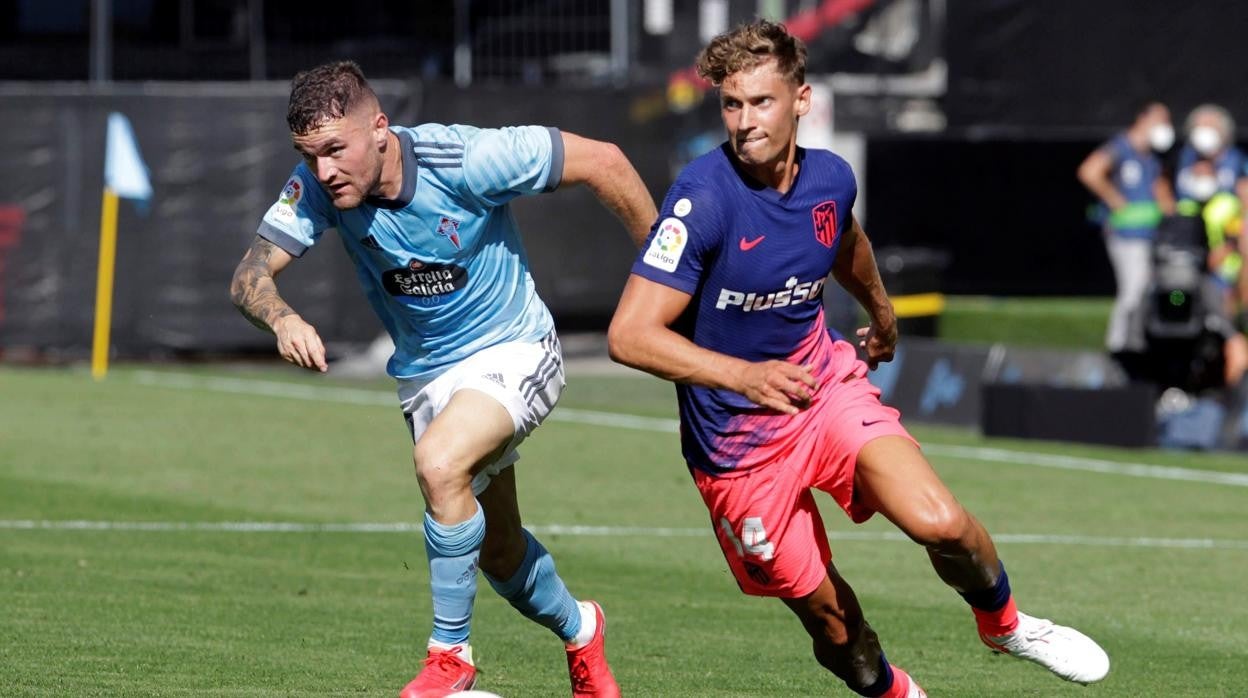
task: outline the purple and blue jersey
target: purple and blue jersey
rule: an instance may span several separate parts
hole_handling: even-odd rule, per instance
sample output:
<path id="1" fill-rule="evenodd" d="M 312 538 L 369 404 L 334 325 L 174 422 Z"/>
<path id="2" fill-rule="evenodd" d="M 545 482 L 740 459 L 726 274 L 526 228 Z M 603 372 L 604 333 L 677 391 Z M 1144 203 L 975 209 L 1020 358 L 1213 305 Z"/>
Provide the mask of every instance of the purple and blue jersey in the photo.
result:
<path id="1" fill-rule="evenodd" d="M 702 347 L 753 362 L 780 360 L 809 367 L 821 386 L 849 364 L 832 351 L 833 340 L 825 326 L 821 297 L 843 235 L 849 228 L 858 187 L 850 167 L 841 157 L 826 151 L 797 148 L 798 174 L 786 194 L 762 185 L 738 169 L 726 144 L 688 164 L 670 189 L 647 241 L 631 273 L 691 295 L 690 305 L 672 329 Z M 690 466 L 719 477 L 750 469 L 773 458 L 804 425 L 804 420 L 761 407 L 736 392 L 693 385 L 677 384 L 683 455 Z"/>

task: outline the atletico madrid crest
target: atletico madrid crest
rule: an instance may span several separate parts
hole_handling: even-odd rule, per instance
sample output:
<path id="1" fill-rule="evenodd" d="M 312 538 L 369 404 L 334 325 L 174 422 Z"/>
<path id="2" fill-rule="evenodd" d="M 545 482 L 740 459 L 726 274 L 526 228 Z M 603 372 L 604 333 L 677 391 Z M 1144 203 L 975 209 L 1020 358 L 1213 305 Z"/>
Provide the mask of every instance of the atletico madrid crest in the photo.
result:
<path id="1" fill-rule="evenodd" d="M 838 227 L 837 220 L 836 201 L 830 200 L 819 204 L 812 209 L 812 215 L 815 235 L 818 241 L 826 247 L 831 248 L 836 239 Z"/>

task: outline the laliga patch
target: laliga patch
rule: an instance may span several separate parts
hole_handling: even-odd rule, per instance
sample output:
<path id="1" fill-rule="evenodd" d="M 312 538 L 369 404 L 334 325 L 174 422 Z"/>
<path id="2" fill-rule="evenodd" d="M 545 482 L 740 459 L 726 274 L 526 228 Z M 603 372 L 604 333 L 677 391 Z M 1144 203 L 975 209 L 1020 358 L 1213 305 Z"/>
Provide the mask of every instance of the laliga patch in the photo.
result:
<path id="1" fill-rule="evenodd" d="M 647 264 L 665 271 L 674 272 L 688 240 L 688 232 L 683 222 L 676 218 L 669 217 L 662 221 L 642 260 Z"/>
<path id="2" fill-rule="evenodd" d="M 303 189 L 301 181 L 298 177 L 291 177 L 285 185 L 279 197 L 279 203 L 289 206 L 295 207 L 301 198 Z"/>
<path id="3" fill-rule="evenodd" d="M 678 217 L 683 217 L 689 214 L 692 208 L 692 203 L 690 199 L 686 198 L 680 198 L 675 204 L 673 208 L 673 213 Z"/>
<path id="4" fill-rule="evenodd" d="M 285 185 L 282 190 L 277 203 L 274 208 L 274 214 L 280 218 L 285 219 L 295 219 L 295 211 L 303 193 L 303 186 L 301 180 L 297 177 L 292 176 Z"/>

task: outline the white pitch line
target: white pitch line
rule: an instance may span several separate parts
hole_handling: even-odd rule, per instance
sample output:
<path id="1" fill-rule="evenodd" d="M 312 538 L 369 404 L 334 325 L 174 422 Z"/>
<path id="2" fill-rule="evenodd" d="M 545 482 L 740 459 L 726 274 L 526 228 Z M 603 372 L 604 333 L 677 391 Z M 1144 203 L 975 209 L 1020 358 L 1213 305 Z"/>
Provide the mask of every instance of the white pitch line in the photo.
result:
<path id="1" fill-rule="evenodd" d="M 922 447 L 923 451 L 930 454 L 992 462 L 1025 465 L 1157 479 L 1199 482 L 1248 487 L 1248 474 L 1213 471 L 1139 463 L 1125 462 L 994 448 L 925 443 Z"/>
<path id="2" fill-rule="evenodd" d="M 247 521 L 199 522 L 151 521 L 56 520 L 0 520 L 0 530 L 110 531 L 133 532 L 302 533 L 410 534 L 422 532 L 422 526 L 415 523 L 397 522 L 318 523 Z M 1200 538 L 1127 537 L 1039 534 L 994 534 L 994 541 L 1005 544 L 1065 545 L 1103 547 L 1248 550 L 1248 540 Z M 535 534 L 577 537 L 690 538 L 712 537 L 710 528 L 694 528 L 568 525 L 553 524 L 527 526 Z M 910 542 L 909 538 L 900 532 L 828 531 L 829 537 L 835 540 L 881 542 Z"/>
<path id="3" fill-rule="evenodd" d="M 989 462 L 1091 472 L 1124 476 L 1248 487 L 1248 474 L 1194 469 L 1133 462 L 1125 462 L 986 447 L 977 447 L 925 442 L 922 449 L 928 454 Z M 138 383 L 154 386 L 316 401 L 326 401 L 360 405 L 378 405 L 398 408 L 397 396 L 394 392 L 260 380 L 138 370 L 134 374 Z M 559 407 L 547 418 L 554 421 L 664 433 L 679 433 L 679 420 Z"/>

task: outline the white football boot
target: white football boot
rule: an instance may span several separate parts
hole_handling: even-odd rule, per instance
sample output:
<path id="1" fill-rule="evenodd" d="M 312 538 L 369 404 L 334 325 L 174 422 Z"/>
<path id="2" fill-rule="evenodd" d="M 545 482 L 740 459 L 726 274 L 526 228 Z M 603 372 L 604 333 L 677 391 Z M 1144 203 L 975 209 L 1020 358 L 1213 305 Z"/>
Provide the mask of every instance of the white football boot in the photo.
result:
<path id="1" fill-rule="evenodd" d="M 1031 661 L 1043 666 L 1062 679 L 1082 684 L 1097 682 L 1105 678 L 1109 671 L 1110 661 L 1104 650 L 1091 639 L 1073 628 L 1055 624 L 1046 619 L 1035 618 L 1019 612 L 1017 628 L 1011 633 L 1003 636 L 991 636 L 981 635 L 981 639 L 987 646 L 995 651 Z"/>

